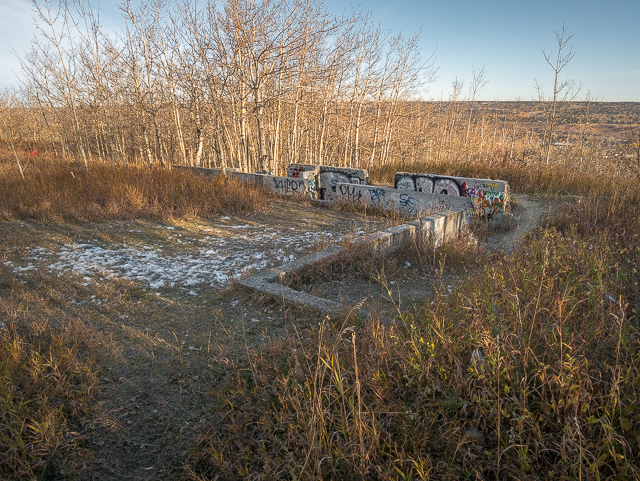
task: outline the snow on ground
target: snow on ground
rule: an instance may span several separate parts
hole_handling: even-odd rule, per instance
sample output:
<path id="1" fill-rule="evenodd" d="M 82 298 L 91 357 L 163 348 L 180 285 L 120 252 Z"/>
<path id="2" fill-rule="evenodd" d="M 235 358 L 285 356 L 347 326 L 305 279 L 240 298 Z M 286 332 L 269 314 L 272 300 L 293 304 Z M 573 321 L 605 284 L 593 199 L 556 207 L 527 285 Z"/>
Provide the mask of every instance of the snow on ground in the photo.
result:
<path id="1" fill-rule="evenodd" d="M 177 287 L 188 290 L 189 294 L 196 295 L 195 289 L 208 287 L 221 288 L 230 280 L 238 277 L 245 271 L 253 269 L 259 271 L 301 257 L 309 252 L 311 247 L 322 241 L 329 243 L 340 241 L 341 237 L 327 232 L 283 232 L 273 228 L 251 225 L 224 226 L 234 230 L 232 238 L 217 234 L 209 229 L 203 231 L 206 235 L 199 239 L 180 234 L 169 236 L 170 242 L 187 246 L 187 252 L 174 253 L 164 252 L 166 246 L 154 245 L 100 245 L 96 240 L 64 245 L 57 251 L 39 247 L 31 249 L 26 265 L 18 266 L 8 263 L 17 274 L 45 267 L 51 272 L 77 274 L 87 286 L 93 281 L 108 277 L 123 278 L 139 282 L 153 289 L 164 287 Z"/>

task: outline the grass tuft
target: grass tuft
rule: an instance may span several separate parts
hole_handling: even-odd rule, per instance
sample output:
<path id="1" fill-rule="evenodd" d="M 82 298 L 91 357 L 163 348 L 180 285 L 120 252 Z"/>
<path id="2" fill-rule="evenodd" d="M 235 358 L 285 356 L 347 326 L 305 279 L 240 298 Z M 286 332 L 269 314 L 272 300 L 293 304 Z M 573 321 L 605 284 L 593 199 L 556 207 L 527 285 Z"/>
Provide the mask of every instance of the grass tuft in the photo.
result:
<path id="1" fill-rule="evenodd" d="M 77 422 L 87 414 L 93 401 L 97 380 L 93 363 L 84 353 L 91 342 L 80 322 L 67 318 L 63 310 L 56 308 L 42 291 L 33 291 L 14 281 L 6 281 L 12 276 L 3 268 L 0 289 L 0 400 L 0 479 L 55 479 L 60 469 L 60 462 L 72 452 L 83 440 L 77 431 Z"/>

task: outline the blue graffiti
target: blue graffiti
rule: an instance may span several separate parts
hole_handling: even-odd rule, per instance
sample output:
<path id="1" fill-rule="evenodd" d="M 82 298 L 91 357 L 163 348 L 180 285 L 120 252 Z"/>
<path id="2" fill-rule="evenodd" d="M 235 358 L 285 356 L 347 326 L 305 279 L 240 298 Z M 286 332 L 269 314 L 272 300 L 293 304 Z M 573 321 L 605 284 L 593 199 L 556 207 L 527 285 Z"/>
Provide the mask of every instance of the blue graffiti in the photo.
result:
<path id="1" fill-rule="evenodd" d="M 308 192 L 310 192 L 312 198 L 315 199 L 316 199 L 316 180 L 315 178 L 311 178 L 310 180 L 309 178 L 309 185 Z"/>
<path id="2" fill-rule="evenodd" d="M 384 196 L 385 196 L 385 191 L 382 189 L 369 189 L 369 191 L 371 198 L 371 202 L 374 204 L 378 204 L 382 201 Z"/>
<path id="3" fill-rule="evenodd" d="M 418 201 L 414 198 L 406 194 L 400 194 L 399 201 L 401 207 L 416 210 L 419 204 Z"/>
<path id="4" fill-rule="evenodd" d="M 362 196 L 361 192 L 354 186 L 346 184 L 342 184 L 338 186 L 340 190 L 340 194 L 348 199 L 352 202 L 357 202 Z"/>

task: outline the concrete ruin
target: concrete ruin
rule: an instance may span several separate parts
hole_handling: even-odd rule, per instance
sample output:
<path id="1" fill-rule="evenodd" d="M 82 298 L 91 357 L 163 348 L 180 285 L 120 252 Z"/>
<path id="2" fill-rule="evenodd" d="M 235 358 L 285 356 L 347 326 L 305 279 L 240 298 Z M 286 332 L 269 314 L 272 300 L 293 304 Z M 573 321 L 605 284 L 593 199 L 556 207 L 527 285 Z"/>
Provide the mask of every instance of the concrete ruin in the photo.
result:
<path id="1" fill-rule="evenodd" d="M 414 192 L 409 193 L 403 190 L 367 185 L 361 185 L 337 183 L 336 201 L 353 203 L 363 203 L 388 211 L 395 211 L 407 216 L 412 217 L 427 213 L 462 210 L 467 211 L 471 209 L 471 200 L 464 197 L 457 197 L 441 194 Z"/>
<path id="2" fill-rule="evenodd" d="M 337 184 L 341 183 L 345 183 L 365 185 L 368 184 L 368 174 L 366 170 L 341 167 L 307 164 L 290 164 L 287 170 L 287 176 L 294 178 L 316 179 L 317 198 L 321 200 L 333 201 L 337 201 Z"/>
<path id="3" fill-rule="evenodd" d="M 278 267 L 267 269 L 253 276 L 239 280 L 238 285 L 250 291 L 261 293 L 299 305 L 309 307 L 332 314 L 339 314 L 343 312 L 344 306 L 337 302 L 317 297 L 305 292 L 295 290 L 283 284 L 293 277 L 300 274 L 313 265 L 322 261 L 329 261 L 336 258 L 345 249 L 341 246 L 334 246 L 319 252 L 311 254 Z M 356 239 L 354 245 L 367 247 L 378 253 L 385 254 L 391 253 L 418 236 L 422 236 L 435 246 L 439 246 L 448 241 L 457 238 L 466 224 L 464 210 L 436 213 L 412 222 L 377 232 L 367 236 Z M 360 310 L 356 314 L 361 317 L 369 315 L 366 311 Z"/>
<path id="4" fill-rule="evenodd" d="M 304 195 L 310 198 L 330 202 L 359 203 L 413 217 L 419 215 L 450 210 L 464 210 L 470 213 L 492 216 L 500 216 L 508 208 L 509 198 L 509 186 L 507 182 L 498 180 L 443 176 L 431 174 L 399 172 L 395 174 L 394 188 L 369 185 L 367 170 L 308 164 L 291 164 L 287 169 L 287 177 L 276 176 L 265 174 L 243 173 L 228 168 L 225 174 L 239 181 L 257 185 L 281 195 Z M 176 166 L 177 168 L 188 169 L 197 174 L 214 178 L 221 173 L 223 169 L 212 169 Z"/>
<path id="5" fill-rule="evenodd" d="M 326 202 L 344 202 L 365 204 L 388 211 L 396 211 L 411 217 L 418 217 L 418 220 L 394 227 L 357 239 L 353 244 L 362 245 L 386 255 L 420 235 L 426 238 L 436 246 L 459 236 L 466 225 L 468 214 L 477 202 L 479 207 L 492 209 L 496 212 L 503 210 L 506 203 L 508 189 L 507 182 L 434 176 L 423 174 L 396 173 L 395 188 L 368 185 L 368 173 L 364 170 L 305 164 L 291 164 L 287 170 L 287 177 L 245 173 L 229 170 L 225 174 L 239 181 L 261 186 L 283 196 L 303 195 Z M 341 313 L 344 307 L 339 303 L 294 290 L 283 283 L 318 262 L 334 259 L 345 249 L 340 246 L 335 246 L 238 281 L 239 285 L 247 289 L 331 313 Z M 214 178 L 222 173 L 222 169 L 210 169 L 190 167 L 178 167 L 188 169 L 197 174 Z M 500 194 L 500 205 L 479 203 L 491 198 L 490 193 Z M 359 315 L 367 315 L 363 310 Z"/>
<path id="6" fill-rule="evenodd" d="M 469 199 L 472 212 L 491 216 L 495 214 L 503 214 L 508 207 L 509 199 L 509 187 L 507 182 L 498 180 L 445 176 L 433 174 L 397 172 L 394 179 L 394 187 L 399 190 L 421 193 L 444 195 L 455 197 L 463 197 Z"/>
<path id="7" fill-rule="evenodd" d="M 311 179 L 274 176 L 266 174 L 245 173 L 232 170 L 228 170 L 224 173 L 229 177 L 244 183 L 256 185 L 272 191 L 280 195 L 290 196 L 297 195 L 303 195 L 314 198 L 316 193 L 315 180 Z M 211 178 L 215 178 L 222 173 L 222 169 L 213 169 L 193 167 L 173 166 L 173 168 L 186 169 L 191 171 L 196 174 Z"/>

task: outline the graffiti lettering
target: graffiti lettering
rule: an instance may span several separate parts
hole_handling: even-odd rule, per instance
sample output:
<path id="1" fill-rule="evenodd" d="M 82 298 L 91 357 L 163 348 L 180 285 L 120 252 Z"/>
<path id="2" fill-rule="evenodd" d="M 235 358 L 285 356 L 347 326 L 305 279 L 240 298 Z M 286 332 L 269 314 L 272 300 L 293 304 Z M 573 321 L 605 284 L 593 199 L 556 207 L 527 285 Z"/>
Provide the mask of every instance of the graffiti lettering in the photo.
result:
<path id="1" fill-rule="evenodd" d="M 293 194 L 304 193 L 305 189 L 303 182 L 295 180 L 291 180 L 288 178 L 273 178 L 274 184 L 274 190 L 277 192 L 287 194 Z"/>
<path id="2" fill-rule="evenodd" d="M 456 182 L 450 179 L 439 179 L 434 184 L 434 193 L 441 194 L 449 195 L 460 196 L 460 190 Z"/>
<path id="3" fill-rule="evenodd" d="M 396 182 L 396 188 L 400 190 L 407 190 L 414 191 L 416 190 L 413 179 L 412 178 L 407 176 L 408 177 L 403 177 L 399 178 Z"/>
<path id="4" fill-rule="evenodd" d="M 418 177 L 415 182 L 416 186 L 416 192 L 432 193 L 434 184 L 432 180 L 428 178 L 424 177 Z"/>
<path id="5" fill-rule="evenodd" d="M 371 199 L 371 203 L 374 204 L 379 204 L 383 199 L 385 195 L 385 191 L 382 189 L 369 189 L 369 191 Z"/>
<path id="6" fill-rule="evenodd" d="M 361 192 L 356 186 L 340 184 L 338 187 L 342 196 L 347 198 L 351 202 L 355 202 L 359 200 L 362 196 Z"/>
<path id="7" fill-rule="evenodd" d="M 395 189 L 439 194 L 444 195 L 466 197 L 470 199 L 472 208 L 475 211 L 490 215 L 504 212 L 505 206 L 508 201 L 508 184 L 502 181 L 444 176 L 439 176 L 431 174 L 416 174 L 401 172 L 395 174 Z M 413 183 L 415 189 L 411 188 Z"/>
<path id="8" fill-rule="evenodd" d="M 315 177 L 311 177 L 313 178 L 309 179 L 309 191 L 313 199 L 316 199 L 316 181 Z"/>
<path id="9" fill-rule="evenodd" d="M 418 210 L 420 203 L 414 198 L 406 194 L 400 194 L 399 199 L 400 211 L 406 214 L 411 215 L 415 214 Z"/>

